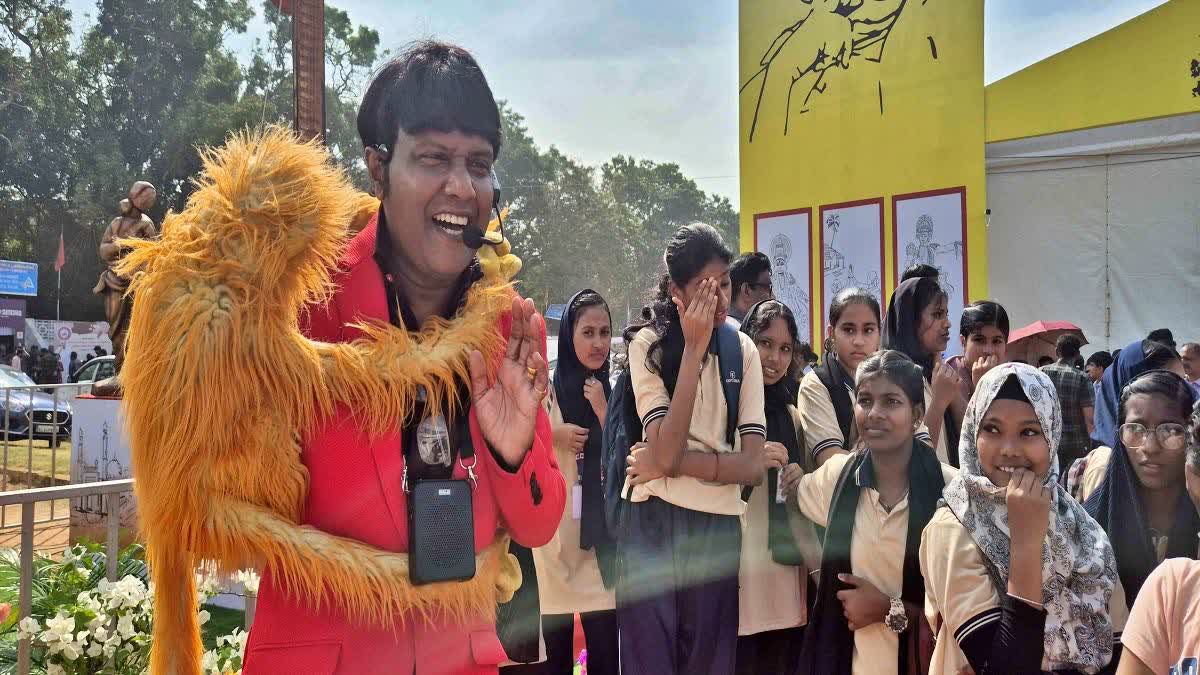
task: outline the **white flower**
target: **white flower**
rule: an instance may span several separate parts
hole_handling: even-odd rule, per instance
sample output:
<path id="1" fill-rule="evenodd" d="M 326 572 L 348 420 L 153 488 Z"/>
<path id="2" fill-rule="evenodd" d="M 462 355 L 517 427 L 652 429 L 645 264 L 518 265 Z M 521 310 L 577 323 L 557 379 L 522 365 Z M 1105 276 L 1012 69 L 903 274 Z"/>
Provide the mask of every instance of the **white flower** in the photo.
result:
<path id="1" fill-rule="evenodd" d="M 104 647 L 101 642 L 95 641 L 88 649 L 86 653 L 88 657 L 95 658 L 100 657 L 104 652 Z"/>
<path id="2" fill-rule="evenodd" d="M 20 639 L 25 639 L 41 632 L 41 626 L 35 617 L 26 617 L 20 621 L 18 626 Z"/>
<path id="3" fill-rule="evenodd" d="M 82 647 L 86 645 L 91 632 L 85 630 L 77 633 L 75 640 Z"/>
<path id="4" fill-rule="evenodd" d="M 92 628 L 92 634 L 94 642 L 102 643 L 106 641 L 109 636 L 106 626 L 103 623 Z"/>
<path id="5" fill-rule="evenodd" d="M 204 625 L 209 621 L 210 617 L 210 613 L 206 610 L 201 610 L 198 615 L 198 619 L 199 625 Z"/>
<path id="6" fill-rule="evenodd" d="M 216 650 L 205 652 L 202 658 L 201 664 L 202 672 L 206 675 L 213 673 L 218 672 L 218 655 Z"/>
<path id="7" fill-rule="evenodd" d="M 104 594 L 111 606 L 116 609 L 126 608 L 137 608 L 146 600 L 146 586 L 138 579 L 130 574 L 108 587 Z"/>
<path id="8" fill-rule="evenodd" d="M 73 617 L 67 615 L 65 610 L 59 610 L 56 617 L 47 620 L 47 631 L 46 635 L 43 639 L 48 642 L 61 640 L 64 635 L 69 636 L 75 631 L 75 621 Z M 70 640 L 70 636 L 66 639 Z"/>
<path id="9" fill-rule="evenodd" d="M 132 638 L 137 632 L 134 626 L 132 619 L 129 615 L 124 615 L 118 620 L 117 629 L 117 633 L 123 638 Z"/>
<path id="10" fill-rule="evenodd" d="M 75 643 L 71 642 L 66 642 L 62 648 L 62 653 L 69 661 L 73 661 L 81 655 L 81 651 Z"/>
<path id="11" fill-rule="evenodd" d="M 51 663 L 47 665 L 47 675 L 66 675 L 66 672 L 64 668 L 57 664 Z"/>
<path id="12" fill-rule="evenodd" d="M 240 570 L 234 577 L 235 581 L 242 583 L 247 594 L 253 595 L 257 595 L 261 578 L 254 570 Z"/>
<path id="13" fill-rule="evenodd" d="M 102 610 L 102 605 L 99 599 L 90 591 L 84 591 L 79 593 L 76 601 L 79 606 L 97 613 Z"/>

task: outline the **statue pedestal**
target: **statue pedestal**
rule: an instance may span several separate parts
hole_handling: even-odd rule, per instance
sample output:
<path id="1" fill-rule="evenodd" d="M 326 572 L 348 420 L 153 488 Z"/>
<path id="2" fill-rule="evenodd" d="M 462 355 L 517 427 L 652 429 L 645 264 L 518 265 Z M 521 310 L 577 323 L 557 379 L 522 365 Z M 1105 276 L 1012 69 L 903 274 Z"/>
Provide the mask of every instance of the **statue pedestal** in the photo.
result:
<path id="1" fill-rule="evenodd" d="M 90 395 L 82 395 L 73 399 L 72 444 L 74 457 L 71 466 L 71 479 L 73 484 L 132 478 L 131 453 L 125 432 L 120 399 L 101 398 Z M 84 539 L 96 542 L 106 542 L 109 513 L 105 510 L 104 496 L 98 495 L 72 500 L 70 515 L 70 541 L 74 543 Z M 126 493 L 119 496 L 120 540 L 122 547 L 136 539 L 136 508 L 133 493 Z"/>

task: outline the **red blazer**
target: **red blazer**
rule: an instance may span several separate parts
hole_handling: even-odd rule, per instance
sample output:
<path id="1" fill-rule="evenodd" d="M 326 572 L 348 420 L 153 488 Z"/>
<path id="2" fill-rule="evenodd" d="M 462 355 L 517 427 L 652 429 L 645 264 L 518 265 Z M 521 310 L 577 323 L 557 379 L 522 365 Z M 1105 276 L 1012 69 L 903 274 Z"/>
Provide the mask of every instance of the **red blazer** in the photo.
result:
<path id="1" fill-rule="evenodd" d="M 267 569 L 263 574 L 255 618 L 248 641 L 244 672 L 248 675 L 415 673 L 422 675 L 496 672 L 506 656 L 496 635 L 494 617 L 483 617 L 470 625 L 433 625 L 409 615 L 395 632 L 349 624 L 337 609 L 327 604 L 318 612 L 288 597 L 284 584 Z M 403 455 L 399 430 L 372 443 L 354 423 L 348 409 L 340 405 L 336 414 L 315 432 L 301 452 L 310 477 L 304 521 L 326 532 L 358 540 L 381 549 L 397 552 L 407 551 L 407 507 L 402 485 Z M 479 461 L 473 503 L 476 552 L 488 547 L 498 527 L 506 529 L 516 541 L 528 547 L 542 546 L 553 537 L 565 506 L 565 485 L 553 452 L 549 420 L 544 410 L 539 410 L 534 445 L 515 474 L 499 466 L 485 444 L 473 408 L 468 418 Z M 344 259 L 336 293 L 327 306 L 311 315 L 308 336 L 327 342 L 351 341 L 361 334 L 348 325 L 364 319 L 389 320 L 382 273 L 374 259 L 376 224 L 374 220 L 352 240 Z M 536 504 L 530 486 L 535 477 L 542 497 Z M 496 328 L 507 337 L 510 319 L 505 317 Z M 456 462 L 453 478 L 466 478 L 465 472 Z"/>

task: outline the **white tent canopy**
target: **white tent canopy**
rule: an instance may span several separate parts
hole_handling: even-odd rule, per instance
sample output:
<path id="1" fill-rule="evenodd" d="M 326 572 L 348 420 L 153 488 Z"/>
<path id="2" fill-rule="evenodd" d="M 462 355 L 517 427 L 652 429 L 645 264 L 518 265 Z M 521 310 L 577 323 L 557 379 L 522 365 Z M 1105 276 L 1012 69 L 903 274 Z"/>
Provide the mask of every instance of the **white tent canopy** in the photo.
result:
<path id="1" fill-rule="evenodd" d="M 1171 328 L 1177 342 L 1200 341 L 1200 113 L 988 144 L 986 148 L 989 221 L 989 286 L 992 297 L 1007 307 L 1014 328 L 1039 320 L 1068 320 L 1081 327 L 1095 350 L 1120 348 L 1158 328 Z"/>

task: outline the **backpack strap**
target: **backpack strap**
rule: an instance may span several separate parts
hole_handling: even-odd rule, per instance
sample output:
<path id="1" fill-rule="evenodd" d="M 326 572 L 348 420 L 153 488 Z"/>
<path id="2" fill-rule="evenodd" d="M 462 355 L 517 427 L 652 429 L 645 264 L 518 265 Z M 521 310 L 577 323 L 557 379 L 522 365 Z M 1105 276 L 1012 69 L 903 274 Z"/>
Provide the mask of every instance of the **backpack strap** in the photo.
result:
<path id="1" fill-rule="evenodd" d="M 726 440 L 732 448 L 737 433 L 738 415 L 740 400 L 740 392 L 744 368 L 739 326 L 735 321 L 728 319 L 714 333 L 723 392 L 727 406 L 727 423 Z"/>

